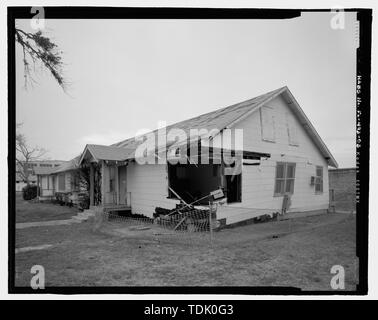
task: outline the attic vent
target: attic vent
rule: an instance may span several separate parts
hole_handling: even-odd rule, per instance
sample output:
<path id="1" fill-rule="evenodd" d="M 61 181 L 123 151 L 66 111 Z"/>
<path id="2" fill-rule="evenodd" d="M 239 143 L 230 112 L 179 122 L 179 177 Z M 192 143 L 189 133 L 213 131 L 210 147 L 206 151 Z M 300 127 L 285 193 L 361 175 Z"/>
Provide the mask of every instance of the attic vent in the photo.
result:
<path id="1" fill-rule="evenodd" d="M 262 139 L 266 141 L 275 142 L 275 136 L 274 115 L 274 109 L 270 107 L 266 106 L 262 106 L 260 110 L 261 126 Z"/>
<path id="2" fill-rule="evenodd" d="M 288 136 L 289 145 L 298 146 L 299 144 L 298 139 L 297 128 L 296 123 L 294 118 L 290 113 L 286 113 L 286 120 Z"/>

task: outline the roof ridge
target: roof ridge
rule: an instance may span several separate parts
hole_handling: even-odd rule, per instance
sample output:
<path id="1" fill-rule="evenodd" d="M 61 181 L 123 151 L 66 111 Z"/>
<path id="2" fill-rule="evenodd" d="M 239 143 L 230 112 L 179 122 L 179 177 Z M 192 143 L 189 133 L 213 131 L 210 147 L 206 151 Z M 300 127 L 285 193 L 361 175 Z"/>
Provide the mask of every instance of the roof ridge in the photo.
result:
<path id="1" fill-rule="evenodd" d="M 277 89 L 267 92 L 246 100 L 221 108 L 205 113 L 196 116 L 188 119 L 182 120 L 166 126 L 164 127 L 163 128 L 171 128 L 178 125 L 188 121 L 192 121 L 201 117 L 208 116 L 208 115 L 218 113 L 228 109 L 231 109 L 243 106 L 248 106 L 248 104 L 253 103 L 253 101 L 263 97 L 264 96 L 270 96 L 280 91 L 285 88 L 287 89 L 287 86 L 284 86 Z M 162 128 L 157 129 L 155 129 L 140 135 L 136 135 L 134 136 L 111 145 L 109 146 L 114 146 L 121 147 L 120 145 L 124 144 L 137 137 L 143 136 L 147 134 L 153 133 L 157 131 Z M 248 110 L 244 111 L 248 113 Z"/>

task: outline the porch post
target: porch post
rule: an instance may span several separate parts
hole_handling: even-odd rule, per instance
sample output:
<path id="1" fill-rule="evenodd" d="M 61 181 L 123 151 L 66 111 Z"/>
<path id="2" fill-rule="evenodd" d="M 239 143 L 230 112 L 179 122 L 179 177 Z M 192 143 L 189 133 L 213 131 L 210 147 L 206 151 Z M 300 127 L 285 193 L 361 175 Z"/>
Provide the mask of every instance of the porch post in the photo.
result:
<path id="1" fill-rule="evenodd" d="M 118 171 L 119 173 L 118 166 L 119 165 L 115 165 L 115 178 L 116 194 L 116 203 L 118 206 L 119 202 L 119 176 Z"/>
<path id="2" fill-rule="evenodd" d="M 90 163 L 90 206 L 94 206 L 94 168 L 92 163 Z"/>
<path id="3" fill-rule="evenodd" d="M 40 188 L 41 190 L 40 185 L 40 181 L 39 177 L 41 176 L 37 175 L 37 195 L 40 196 L 41 196 L 41 193 Z"/>
<path id="4" fill-rule="evenodd" d="M 105 187 L 106 183 L 105 170 L 105 161 L 102 161 L 101 164 L 101 203 L 103 207 L 105 203 Z"/>

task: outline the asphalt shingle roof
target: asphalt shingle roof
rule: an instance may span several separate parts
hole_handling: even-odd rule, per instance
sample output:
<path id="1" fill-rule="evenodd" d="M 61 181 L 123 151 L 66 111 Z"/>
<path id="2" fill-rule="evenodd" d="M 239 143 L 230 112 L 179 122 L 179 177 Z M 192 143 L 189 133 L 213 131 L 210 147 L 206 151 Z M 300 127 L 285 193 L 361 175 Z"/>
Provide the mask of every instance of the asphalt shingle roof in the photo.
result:
<path id="1" fill-rule="evenodd" d="M 190 129 L 205 129 L 209 130 L 215 129 L 222 130 L 228 125 L 259 105 L 273 97 L 286 88 L 286 86 L 245 101 L 223 108 L 186 120 L 167 126 L 166 129 L 168 131 L 173 128 L 183 129 L 189 137 Z M 141 142 L 136 141 L 135 137 L 133 137 L 112 145 L 113 146 L 135 149 Z M 155 129 L 153 133 L 158 132 Z"/>
<path id="2" fill-rule="evenodd" d="M 246 116 L 253 112 L 279 95 L 283 94 L 286 98 L 291 101 L 290 106 L 302 124 L 306 125 L 305 129 L 317 146 L 325 158 L 329 160 L 330 165 L 337 167 L 337 163 L 328 149 L 296 101 L 287 87 L 282 87 L 248 100 L 223 108 L 186 120 L 165 127 L 167 132 L 173 128 L 183 130 L 189 138 L 190 129 L 205 129 L 209 131 L 216 129 L 221 131 Z M 143 139 L 137 139 L 133 137 L 119 142 L 110 146 L 96 145 L 93 144 L 87 145 L 85 150 L 89 150 L 94 158 L 97 160 L 122 161 L 133 158 L 136 149 L 142 143 Z M 73 166 L 77 167 L 81 157 L 78 157 L 70 161 L 75 160 Z M 138 136 L 141 138 L 149 134 L 157 134 L 158 130 L 151 131 L 153 132 Z M 158 146 L 159 151 L 161 147 L 165 149 L 167 146 Z M 63 165 L 56 169 L 62 171 Z M 254 150 L 245 150 L 249 152 Z M 186 139 L 179 142 L 186 141 Z"/>
<path id="3" fill-rule="evenodd" d="M 121 161 L 123 161 L 127 159 L 130 159 L 134 157 L 134 149 L 130 149 L 122 148 L 114 146 L 107 146 L 101 145 L 89 144 L 88 143 L 87 148 L 91 153 L 93 157 L 97 160 Z"/>
<path id="4" fill-rule="evenodd" d="M 46 175 L 50 174 L 55 171 L 58 167 L 35 167 L 34 170 L 35 175 Z"/>
<path id="5" fill-rule="evenodd" d="M 80 156 L 78 156 L 73 159 L 62 164 L 54 169 L 51 173 L 57 173 L 64 172 L 77 169 L 79 166 L 79 162 Z"/>

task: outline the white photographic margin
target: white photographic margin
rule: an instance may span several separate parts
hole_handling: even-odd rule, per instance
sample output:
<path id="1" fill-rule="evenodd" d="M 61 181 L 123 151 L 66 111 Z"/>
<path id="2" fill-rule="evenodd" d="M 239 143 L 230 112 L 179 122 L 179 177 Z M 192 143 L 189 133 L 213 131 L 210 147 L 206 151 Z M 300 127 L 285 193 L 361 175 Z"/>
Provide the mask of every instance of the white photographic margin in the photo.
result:
<path id="1" fill-rule="evenodd" d="M 59 299 L 125 299 L 138 300 L 142 297 L 136 295 L 72 295 L 34 294 L 30 295 L 24 294 L 13 295 L 8 293 L 8 167 L 7 163 L 8 143 L 8 112 L 7 51 L 7 6 L 61 6 L 63 2 L 54 0 L 48 1 L 34 1 L 30 0 L 16 1 L 5 0 L 1 2 L 0 9 L 1 20 L 0 33 L 2 48 L 2 53 L 0 57 L 0 72 L 2 76 L 0 81 L 0 95 L 1 99 L 0 108 L 0 208 L 0 299 L 21 299 L 36 300 L 41 298 L 54 300 Z M 256 0 L 252 2 L 237 0 L 231 2 L 223 0 L 213 1 L 205 0 L 200 2 L 184 0 L 180 1 L 158 1 L 148 0 L 141 2 L 124 0 L 120 1 L 113 0 L 103 1 L 96 0 L 90 1 L 66 0 L 63 6 L 103 6 L 156 7 L 196 7 L 219 8 L 280 8 L 319 9 L 340 7 L 341 8 L 372 8 L 374 13 L 378 11 L 377 1 L 368 0 L 364 1 L 305 1 L 268 1 Z M 373 214 L 369 215 L 369 275 L 369 296 L 258 296 L 236 295 L 190 295 L 190 299 L 211 299 L 215 300 L 226 299 L 230 301 L 255 299 L 260 300 L 271 299 L 276 300 L 280 299 L 295 300 L 307 299 L 320 300 L 325 298 L 333 300 L 341 299 L 345 300 L 360 299 L 378 299 L 378 254 L 377 250 L 378 244 L 378 219 L 378 197 L 370 196 L 369 211 Z M 377 168 L 378 158 L 377 127 L 378 112 L 377 108 L 371 107 L 370 140 L 370 194 L 373 195 L 378 188 L 378 175 Z M 372 64 L 371 85 L 371 106 L 378 105 L 377 92 L 373 90 L 376 85 L 377 69 L 377 41 L 372 40 L 372 51 L 371 60 Z M 170 300 L 179 300 L 188 299 L 187 295 L 157 295 L 149 294 L 143 295 L 143 299 Z M 378 19 L 373 16 L 372 29 L 373 38 L 378 32 Z"/>

